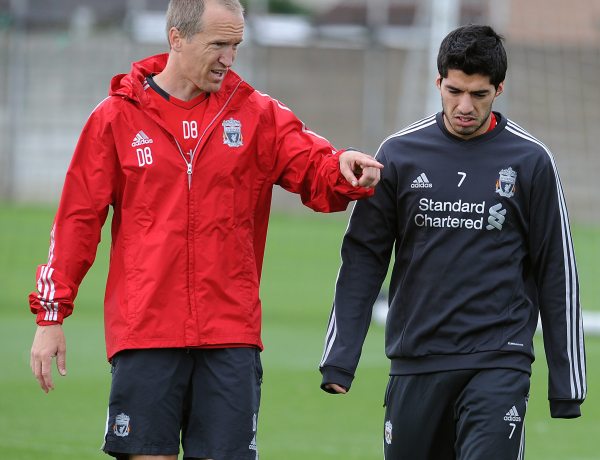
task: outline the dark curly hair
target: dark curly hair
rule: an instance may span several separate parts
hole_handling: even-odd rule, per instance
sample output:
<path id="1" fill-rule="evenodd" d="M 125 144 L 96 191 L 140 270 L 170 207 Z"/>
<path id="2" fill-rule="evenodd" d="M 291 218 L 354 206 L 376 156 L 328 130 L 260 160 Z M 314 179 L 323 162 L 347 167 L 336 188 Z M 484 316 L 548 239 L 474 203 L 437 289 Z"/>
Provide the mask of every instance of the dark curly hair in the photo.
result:
<path id="1" fill-rule="evenodd" d="M 491 83 L 497 88 L 505 79 L 507 68 L 507 56 L 502 42 L 504 38 L 495 32 L 489 25 L 466 25 L 458 28 L 448 34 L 441 43 L 437 60 L 438 71 L 442 78 L 446 78 L 450 69 L 460 70 L 469 75 L 476 74 L 481 74 L 489 77 Z"/>

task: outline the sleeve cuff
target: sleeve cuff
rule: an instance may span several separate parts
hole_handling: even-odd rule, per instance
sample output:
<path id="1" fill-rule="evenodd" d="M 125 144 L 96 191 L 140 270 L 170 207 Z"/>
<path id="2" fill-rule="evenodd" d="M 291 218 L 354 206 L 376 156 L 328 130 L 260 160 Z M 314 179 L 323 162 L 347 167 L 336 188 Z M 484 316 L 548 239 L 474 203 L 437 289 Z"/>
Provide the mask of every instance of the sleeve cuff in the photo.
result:
<path id="1" fill-rule="evenodd" d="M 563 418 L 567 419 L 580 417 L 581 415 L 580 406 L 583 401 L 575 400 L 550 400 L 550 412 L 552 418 Z"/>
<path id="2" fill-rule="evenodd" d="M 325 366 L 320 368 L 323 377 L 322 378 L 321 389 L 329 393 L 333 393 L 333 392 L 325 388 L 325 385 L 330 384 L 335 384 L 340 385 L 344 387 L 349 391 L 354 378 L 353 374 L 340 368 L 335 367 L 331 366 Z"/>
<path id="3" fill-rule="evenodd" d="M 352 201 L 369 197 L 373 196 L 375 192 L 375 188 L 367 188 L 359 186 L 354 186 L 346 180 L 339 167 L 336 163 L 335 168 L 332 172 L 335 176 L 335 191 L 347 197 Z"/>
<path id="4" fill-rule="evenodd" d="M 41 311 L 36 314 L 36 324 L 40 326 L 46 326 L 50 325 L 63 324 L 64 316 L 60 310 L 57 312 L 53 312 Z"/>

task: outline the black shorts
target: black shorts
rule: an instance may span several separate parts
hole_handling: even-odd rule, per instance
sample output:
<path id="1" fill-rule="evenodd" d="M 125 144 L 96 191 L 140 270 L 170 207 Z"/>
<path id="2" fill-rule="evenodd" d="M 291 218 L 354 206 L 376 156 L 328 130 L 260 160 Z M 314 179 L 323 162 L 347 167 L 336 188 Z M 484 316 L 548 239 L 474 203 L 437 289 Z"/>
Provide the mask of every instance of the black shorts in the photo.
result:
<path id="1" fill-rule="evenodd" d="M 513 460 L 522 459 L 524 454 L 524 421 L 529 394 L 530 378 L 528 374 L 510 369 L 483 369 L 440 372 L 429 374 L 390 377 L 385 399 L 386 410 L 383 435 L 384 454 L 386 460 Z"/>
<path id="2" fill-rule="evenodd" d="M 178 455 L 181 441 L 185 459 L 208 458 L 219 460 L 258 460 L 256 439 L 262 372 L 259 350 L 254 348 L 225 348 L 221 349 L 165 349 L 129 350 L 118 353 L 112 360 L 112 381 L 103 451 L 119 459 L 126 459 L 130 455 Z"/>

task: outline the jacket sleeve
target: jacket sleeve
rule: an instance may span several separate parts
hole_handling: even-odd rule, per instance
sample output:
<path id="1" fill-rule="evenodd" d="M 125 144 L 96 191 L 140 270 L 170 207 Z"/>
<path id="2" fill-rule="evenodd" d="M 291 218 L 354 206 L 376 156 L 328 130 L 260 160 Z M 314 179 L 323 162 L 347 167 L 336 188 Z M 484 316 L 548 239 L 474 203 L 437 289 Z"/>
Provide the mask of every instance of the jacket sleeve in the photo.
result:
<path id="1" fill-rule="evenodd" d="M 572 418 L 580 416 L 580 406 L 586 396 L 586 367 L 582 318 L 579 296 L 578 276 L 565 199 L 556 167 L 552 158 L 548 156 L 548 160 L 534 177 L 530 208 L 530 221 L 529 244 L 542 324 L 545 352 L 549 372 L 548 393 L 551 416 L 557 418 Z"/>
<path id="2" fill-rule="evenodd" d="M 90 116 L 81 134 L 67 172 L 59 205 L 50 236 L 50 246 L 47 263 L 37 268 L 37 290 L 29 295 L 30 310 L 36 315 L 37 325 L 61 324 L 64 318 L 72 313 L 75 298 L 81 281 L 94 261 L 101 234 L 101 229 L 106 219 L 109 205 L 113 202 L 113 192 L 116 179 L 115 169 L 116 155 L 109 124 L 104 122 L 101 110 L 97 109 Z"/>
<path id="3" fill-rule="evenodd" d="M 291 192 L 299 194 L 304 205 L 316 211 L 323 212 L 344 211 L 350 201 L 373 195 L 373 190 L 361 187 L 355 187 L 348 183 L 340 172 L 338 155 L 344 151 L 338 151 L 330 144 L 328 140 L 309 130 L 302 121 L 297 118 L 291 110 L 272 98 L 271 103 L 275 133 L 273 182 Z"/>
<path id="4" fill-rule="evenodd" d="M 373 305 L 379 293 L 387 272 L 394 243 L 397 235 L 396 184 L 395 172 L 389 166 L 381 149 L 376 158 L 384 167 L 381 180 L 376 189 L 374 196 L 356 203 L 351 216 L 349 226 L 343 240 L 341 251 L 342 264 L 337 278 L 333 305 L 326 334 L 323 356 L 319 366 L 322 376 L 321 388 L 327 391 L 325 384 L 334 383 L 350 389 L 361 353 L 363 344 L 370 325 Z"/>

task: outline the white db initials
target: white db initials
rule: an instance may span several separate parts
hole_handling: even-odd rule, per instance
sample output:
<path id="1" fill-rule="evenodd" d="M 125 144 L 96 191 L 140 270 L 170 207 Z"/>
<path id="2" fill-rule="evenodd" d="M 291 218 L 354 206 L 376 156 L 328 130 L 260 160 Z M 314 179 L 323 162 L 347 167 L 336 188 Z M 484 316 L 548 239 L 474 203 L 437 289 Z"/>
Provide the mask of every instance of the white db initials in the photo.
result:
<path id="1" fill-rule="evenodd" d="M 143 148 L 139 148 L 136 150 L 137 154 L 138 164 L 141 167 L 152 164 L 153 162 L 152 154 L 151 149 L 150 147 L 145 147 Z"/>
<path id="2" fill-rule="evenodd" d="M 196 139 L 198 136 L 198 129 L 197 122 L 195 121 L 184 121 L 182 122 L 183 126 L 183 133 L 184 139 L 191 139 L 189 138 Z"/>

